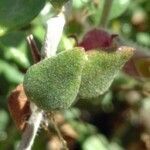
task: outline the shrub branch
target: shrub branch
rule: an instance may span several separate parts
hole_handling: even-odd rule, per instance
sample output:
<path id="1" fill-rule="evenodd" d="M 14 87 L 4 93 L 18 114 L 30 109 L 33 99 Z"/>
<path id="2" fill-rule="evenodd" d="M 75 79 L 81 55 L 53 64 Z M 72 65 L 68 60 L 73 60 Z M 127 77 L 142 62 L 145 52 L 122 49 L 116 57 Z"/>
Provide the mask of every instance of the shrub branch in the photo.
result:
<path id="1" fill-rule="evenodd" d="M 50 18 L 47 22 L 47 26 L 45 38 L 42 50 L 41 52 L 42 58 L 48 57 L 56 55 L 57 48 L 60 41 L 65 23 L 64 7 L 61 12 L 56 16 L 52 18 Z M 31 109 L 31 115 L 28 121 L 28 124 L 25 130 L 22 135 L 22 139 L 18 148 L 18 150 L 31 150 L 31 148 L 32 146 L 38 130 L 43 118 L 43 111 L 38 108 L 34 103 L 31 103 L 30 107 Z M 35 43 L 31 42 L 33 39 L 30 35 L 27 39 L 31 49 L 36 51 L 32 53 L 35 54 L 35 52 L 37 52 L 37 48 Z M 37 58 L 34 57 L 34 61 L 37 62 Z M 67 6 L 68 8 L 68 3 Z"/>

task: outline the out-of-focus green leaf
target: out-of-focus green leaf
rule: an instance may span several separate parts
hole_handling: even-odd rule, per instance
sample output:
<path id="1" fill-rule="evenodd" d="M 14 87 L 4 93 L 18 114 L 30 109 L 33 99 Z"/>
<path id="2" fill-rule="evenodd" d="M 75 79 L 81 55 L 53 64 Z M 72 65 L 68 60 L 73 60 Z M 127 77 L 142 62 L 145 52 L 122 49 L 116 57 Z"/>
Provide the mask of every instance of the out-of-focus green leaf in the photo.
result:
<path id="1" fill-rule="evenodd" d="M 108 143 L 106 139 L 105 140 L 104 136 L 98 135 L 94 135 L 92 136 L 91 136 L 88 138 L 87 139 L 83 144 L 82 146 L 83 150 L 108 150 Z"/>
<path id="2" fill-rule="evenodd" d="M 102 14 L 104 4 L 104 0 L 102 0 L 98 2 L 97 6 L 94 5 L 92 1 L 92 3 L 88 3 L 91 5 L 88 5 L 88 9 L 89 13 L 90 14 L 89 19 L 92 23 L 92 24 L 96 25 L 100 25 L 99 24 Z"/>
<path id="3" fill-rule="evenodd" d="M 43 7 L 45 3 L 45 0 L 11 0 L 1 0 L 0 3 L 0 35 L 4 34 L 7 30 L 13 29 L 17 27 L 21 27 L 29 23 L 33 18 L 37 16 L 40 11 Z"/>
<path id="4" fill-rule="evenodd" d="M 4 74 L 5 78 L 11 82 L 18 83 L 22 82 L 23 80 L 23 74 L 20 72 L 19 71 L 15 66 L 11 66 L 11 65 L 2 60 L 0 60 L 0 74 Z"/>
<path id="5" fill-rule="evenodd" d="M 139 114 L 140 120 L 146 128 L 149 134 L 150 130 L 150 123 L 149 119 L 150 111 L 150 97 L 147 97 L 142 100 L 142 104 L 140 110 L 140 116 Z M 148 88 L 150 89 L 150 81 L 149 84 Z"/>
<path id="6" fill-rule="evenodd" d="M 126 11 L 130 3 L 130 0 L 113 0 L 113 2 L 111 6 L 111 9 L 109 15 L 109 20 L 111 20 L 120 16 Z M 97 1 L 98 5 L 96 7 L 92 4 L 89 5 L 89 8 L 91 8 L 87 10 L 89 10 L 90 17 L 89 17 L 92 22 L 97 25 L 98 25 L 101 19 L 102 12 L 104 7 L 103 8 L 105 0 L 100 0 L 98 3 Z"/>
<path id="7" fill-rule="evenodd" d="M 5 130 L 6 127 L 8 123 L 9 119 L 8 114 L 5 110 L 1 109 L 0 112 L 0 132 L 4 130 Z"/>
<path id="8" fill-rule="evenodd" d="M 8 114 L 4 109 L 0 109 L 0 142 L 6 140 L 7 138 L 6 128 L 8 124 L 9 120 L 9 118 Z M 1 142 L 0 144 L 0 149 L 1 147 Z"/>
<path id="9" fill-rule="evenodd" d="M 35 37 L 42 43 L 44 40 L 45 33 L 44 28 L 42 25 L 38 26 L 39 25 L 35 23 L 35 26 L 33 30 L 31 31 L 33 32 Z"/>
<path id="10" fill-rule="evenodd" d="M 110 20 L 116 18 L 120 16 L 126 11 L 129 6 L 130 2 L 130 0 L 113 0 L 112 6 L 111 9 L 109 18 Z"/>
<path id="11" fill-rule="evenodd" d="M 67 25 L 66 32 L 68 35 L 80 35 L 83 31 L 83 26 L 79 21 L 75 20 L 71 20 Z"/>
<path id="12" fill-rule="evenodd" d="M 113 96 L 111 91 L 109 91 L 109 92 L 105 94 L 101 102 L 101 105 L 103 106 L 101 106 L 104 112 L 109 112 L 113 111 L 113 105 L 112 100 Z"/>
<path id="13" fill-rule="evenodd" d="M 96 133 L 96 129 L 93 125 L 86 123 L 78 121 L 72 120 L 68 122 L 71 124 L 71 125 L 75 130 L 78 134 L 79 136 L 78 141 L 82 143 L 84 140 L 92 134 Z"/>
<path id="14" fill-rule="evenodd" d="M 51 3 L 55 8 L 60 9 L 65 3 L 69 1 L 70 0 L 50 0 Z"/>
<path id="15" fill-rule="evenodd" d="M 136 38 L 137 42 L 141 44 L 146 46 L 150 46 L 150 33 L 146 33 L 142 32 L 141 33 L 137 33 Z"/>
<path id="16" fill-rule="evenodd" d="M 109 147 L 109 150 L 125 150 L 117 143 L 113 142 L 111 143 L 110 143 L 108 147 Z"/>
<path id="17" fill-rule="evenodd" d="M 13 47 L 11 48 L 9 48 L 5 54 L 5 56 L 8 60 L 12 60 L 11 59 L 15 61 L 16 63 L 20 64 L 24 67 L 28 67 L 30 65 L 29 60 L 28 60 L 26 55 L 25 54 L 25 53 L 21 52 L 23 51 L 20 51 L 17 49 Z"/>
<path id="18" fill-rule="evenodd" d="M 89 0 L 73 0 L 73 8 L 78 9 L 83 8 L 81 7 L 85 6 L 86 3 L 87 5 L 87 2 L 91 1 Z"/>
<path id="19" fill-rule="evenodd" d="M 27 56 L 27 51 L 26 36 L 24 32 L 13 32 L 9 33 L 1 37 L 0 38 L 0 47 L 4 53 L 4 56 L 6 60 L 11 60 L 12 62 L 12 60 L 23 67 L 28 68 L 30 64 Z"/>
<path id="20" fill-rule="evenodd" d="M 122 72 L 120 72 L 116 77 L 114 80 L 113 84 L 111 85 L 116 87 L 117 86 L 119 86 L 132 87 L 137 84 L 137 80 L 136 80 L 130 76 L 127 75 Z"/>
<path id="21" fill-rule="evenodd" d="M 68 38 L 67 36 L 63 35 L 59 44 L 57 52 L 59 53 L 60 52 L 66 50 L 73 49 L 73 48 L 75 45 L 75 40 L 72 38 Z"/>
<path id="22" fill-rule="evenodd" d="M 72 120 L 78 118 L 80 118 L 81 113 L 79 109 L 77 108 L 72 108 L 68 110 L 66 110 L 64 114 L 65 114 L 65 118 L 68 120 Z"/>

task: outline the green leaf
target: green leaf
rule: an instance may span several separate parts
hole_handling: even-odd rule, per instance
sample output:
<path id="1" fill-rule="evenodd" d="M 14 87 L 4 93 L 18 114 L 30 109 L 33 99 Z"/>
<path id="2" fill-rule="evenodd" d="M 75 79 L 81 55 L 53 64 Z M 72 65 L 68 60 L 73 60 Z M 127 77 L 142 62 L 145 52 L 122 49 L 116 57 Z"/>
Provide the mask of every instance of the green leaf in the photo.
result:
<path id="1" fill-rule="evenodd" d="M 78 9 L 79 9 L 86 5 L 90 0 L 73 0 L 73 5 L 72 3 L 73 7 L 73 8 Z"/>
<path id="2" fill-rule="evenodd" d="M 36 17 L 43 7 L 45 3 L 45 0 L 0 0 L 0 35 L 4 34 L 7 30 L 13 29 L 17 27 L 21 27 L 26 25 L 27 24 L 33 19 Z"/>
<path id="3" fill-rule="evenodd" d="M 23 74 L 20 72 L 19 71 L 15 66 L 11 66 L 11 65 L 2 60 L 0 60 L 0 74 L 4 74 L 5 78 L 9 81 L 15 83 L 19 83 L 23 81 Z"/>
<path id="4" fill-rule="evenodd" d="M 109 145 L 108 141 L 103 137 L 105 136 L 98 135 L 94 135 L 88 138 L 87 139 L 83 144 L 82 147 L 83 150 L 108 150 L 108 145 Z"/>
<path id="5" fill-rule="evenodd" d="M 120 145 L 118 144 L 120 143 L 112 142 L 108 144 L 110 145 L 108 146 L 110 150 L 124 150 L 124 148 Z"/>
<path id="6" fill-rule="evenodd" d="M 121 68 L 128 59 L 132 56 L 133 52 L 132 48 L 122 47 L 121 49 L 115 52 L 111 53 L 109 53 L 101 51 L 89 51 L 88 56 L 88 58 L 83 69 L 81 85 L 79 93 L 79 96 L 82 98 L 88 98 L 97 97 L 105 92 L 109 88 L 115 77 Z"/>
<path id="7" fill-rule="evenodd" d="M 109 18 L 110 20 L 116 18 L 120 16 L 126 11 L 129 6 L 130 2 L 130 0 L 113 0 L 112 7 L 111 9 Z"/>
<path id="8" fill-rule="evenodd" d="M 92 134 L 96 133 L 97 131 L 96 127 L 94 125 L 84 122 L 80 121 L 77 119 L 71 119 L 73 120 L 69 120 L 69 124 L 71 125 L 78 135 L 79 135 L 78 140 L 80 143 L 84 143 L 82 142 L 86 140 L 84 139 L 88 139 L 86 138 L 88 137 Z"/>
<path id="9" fill-rule="evenodd" d="M 9 121 L 9 117 L 7 112 L 5 110 L 1 109 L 0 110 L 0 117 L 1 115 L 0 124 L 0 132 L 5 130 L 7 125 Z"/>
<path id="10" fill-rule="evenodd" d="M 61 9 L 61 8 L 65 3 L 69 1 L 70 0 L 50 0 L 50 3 L 57 9 Z"/>
<path id="11" fill-rule="evenodd" d="M 77 48 L 76 49 L 64 51 L 58 54 L 57 56 L 46 59 L 30 67 L 25 76 L 24 81 L 24 87 L 27 95 L 30 100 L 34 102 L 41 108 L 48 111 L 58 109 L 65 109 L 69 107 L 72 104 L 76 97 L 80 86 L 82 69 L 85 61 L 85 53 L 81 49 Z"/>
<path id="12" fill-rule="evenodd" d="M 146 32 L 140 32 L 136 34 L 136 38 L 137 42 L 148 47 L 149 45 L 150 47 L 150 41 L 149 43 L 150 35 L 150 34 Z"/>
<path id="13" fill-rule="evenodd" d="M 9 121 L 9 117 L 7 111 L 3 110 L 5 109 L 0 109 L 0 143 L 4 143 L 1 141 L 5 141 L 7 139 L 7 135 L 6 131 Z M 1 145 L 3 144 L 0 144 L 0 148 L 1 150 Z"/>
<path id="14" fill-rule="evenodd" d="M 10 33 L 3 35 L 5 36 L 0 37 L 0 47 L 4 53 L 4 56 L 7 61 L 14 61 L 16 64 L 21 65 L 21 66 L 26 68 L 29 67 L 30 64 L 28 59 L 27 52 L 28 54 L 27 49 L 26 39 L 25 41 L 26 36 L 24 32 L 10 32 Z"/>
<path id="15" fill-rule="evenodd" d="M 113 0 L 111 7 L 110 13 L 109 14 L 109 18 L 107 19 L 111 20 L 120 16 L 126 11 L 129 6 L 130 2 L 130 0 Z M 101 19 L 104 6 L 105 0 L 101 0 L 97 3 L 96 7 L 93 2 L 89 5 L 87 9 L 89 10 L 89 14 L 92 14 L 89 17 L 89 18 L 92 22 L 93 23 L 96 25 L 99 25 L 99 23 Z"/>
<path id="16" fill-rule="evenodd" d="M 57 53 L 58 53 L 65 50 L 73 49 L 73 48 L 75 45 L 76 44 L 74 39 L 72 38 L 68 38 L 67 36 L 63 35 L 59 44 L 58 47 Z"/>

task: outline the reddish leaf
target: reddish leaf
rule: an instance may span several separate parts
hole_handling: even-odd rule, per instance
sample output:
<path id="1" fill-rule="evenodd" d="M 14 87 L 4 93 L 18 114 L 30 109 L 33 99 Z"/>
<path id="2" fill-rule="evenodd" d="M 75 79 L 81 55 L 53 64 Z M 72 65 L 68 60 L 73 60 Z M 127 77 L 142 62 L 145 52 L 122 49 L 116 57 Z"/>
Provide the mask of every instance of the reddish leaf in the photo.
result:
<path id="1" fill-rule="evenodd" d="M 20 131 L 23 131 L 24 130 L 26 126 L 26 122 L 29 117 L 31 112 L 30 113 L 29 101 L 28 101 L 26 96 L 24 92 L 24 89 L 22 84 L 21 84 L 17 86 L 11 93 L 8 99 L 8 107 L 12 117 L 17 127 Z"/>
<path id="2" fill-rule="evenodd" d="M 150 58 L 140 58 L 142 59 L 135 60 L 135 65 L 137 69 L 137 70 L 141 77 L 150 78 Z"/>
<path id="3" fill-rule="evenodd" d="M 150 77 L 150 55 L 149 55 L 145 53 L 140 51 L 141 50 L 136 50 L 134 55 L 133 56 L 125 65 L 123 69 L 123 71 L 129 75 L 134 77 L 138 79 L 142 78 L 146 78 Z"/>
<path id="4" fill-rule="evenodd" d="M 124 45 L 131 46 L 131 44 L 129 44 L 120 38 L 121 37 L 117 38 L 115 37 L 118 35 L 109 33 L 108 32 L 103 30 L 104 29 L 96 29 L 96 28 L 86 33 L 82 40 L 78 45 L 85 48 L 85 50 L 101 49 L 101 50 L 109 52 L 117 50 L 117 48 Z M 149 64 L 150 54 L 147 53 L 143 51 L 143 49 L 138 46 L 133 46 L 136 50 L 133 56 L 125 65 L 123 69 L 124 72 L 129 75 L 132 76 L 137 79 L 150 77 L 149 68 Z"/>
<path id="5" fill-rule="evenodd" d="M 97 28 L 93 29 L 85 34 L 85 35 L 82 40 L 79 44 L 79 46 L 83 47 L 86 49 L 84 50 L 99 49 L 107 49 L 112 50 L 115 46 L 114 38 L 118 35 L 114 34 L 111 34 L 102 29 L 95 29 Z"/>

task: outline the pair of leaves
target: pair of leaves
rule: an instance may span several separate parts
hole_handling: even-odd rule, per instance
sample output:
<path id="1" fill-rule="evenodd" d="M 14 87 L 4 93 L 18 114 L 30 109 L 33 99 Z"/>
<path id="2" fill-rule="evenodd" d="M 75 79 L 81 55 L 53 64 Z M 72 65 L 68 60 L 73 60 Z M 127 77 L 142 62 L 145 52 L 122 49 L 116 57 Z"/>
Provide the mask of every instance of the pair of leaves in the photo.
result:
<path id="1" fill-rule="evenodd" d="M 41 108 L 45 110 L 65 109 L 69 107 L 73 103 L 77 96 L 77 95 L 81 98 L 87 98 L 96 97 L 105 92 L 109 87 L 113 80 L 115 76 L 123 65 L 131 56 L 133 52 L 131 48 L 124 47 L 121 49 L 114 53 L 108 53 L 97 51 L 92 51 L 88 53 L 85 52 L 79 48 L 64 51 L 53 57 L 43 60 L 37 64 L 36 64 L 29 68 L 29 69 L 25 76 L 24 81 L 24 86 L 27 96 L 30 100 L 34 102 Z"/>
<path id="2" fill-rule="evenodd" d="M 75 99 L 77 95 L 80 86 L 82 70 L 84 62 L 85 62 L 85 56 L 84 52 L 79 49 L 77 49 L 70 51 L 66 51 L 59 53 L 56 57 L 52 57 L 44 60 L 30 67 L 26 75 L 25 74 L 24 83 L 25 91 L 29 99 L 34 102 L 41 108 L 45 110 L 60 109 L 64 109 L 69 107 Z"/>

